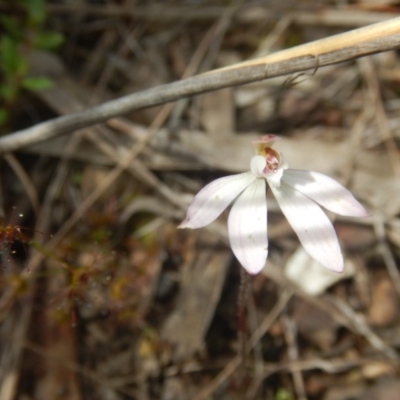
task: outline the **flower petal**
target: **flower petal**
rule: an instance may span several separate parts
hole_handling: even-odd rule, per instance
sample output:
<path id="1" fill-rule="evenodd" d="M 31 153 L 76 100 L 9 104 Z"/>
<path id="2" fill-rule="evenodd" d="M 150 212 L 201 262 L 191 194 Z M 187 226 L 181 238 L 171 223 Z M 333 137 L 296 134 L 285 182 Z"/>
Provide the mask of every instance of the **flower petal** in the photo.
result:
<path id="1" fill-rule="evenodd" d="M 346 188 L 328 176 L 316 172 L 310 171 L 289 169 L 284 171 L 282 179 L 286 183 L 321 205 L 328 210 L 341 215 L 357 217 L 365 217 L 369 215 L 365 209 Z"/>
<path id="2" fill-rule="evenodd" d="M 188 209 L 186 218 L 177 228 L 190 228 L 194 229 L 204 227 L 216 219 L 241 192 L 253 182 L 257 178 L 250 172 L 229 176 L 218 179 L 205 186 L 195 197 Z"/>
<path id="3" fill-rule="evenodd" d="M 231 210 L 228 220 L 228 228 L 230 241 L 233 252 L 243 267 L 251 274 L 256 274 L 262 270 L 265 264 L 268 253 L 267 220 L 266 179 L 257 179 L 243 192 L 235 202 Z"/>
<path id="4" fill-rule="evenodd" d="M 280 188 L 270 186 L 283 213 L 298 236 L 301 243 L 309 254 L 326 268 L 339 272 L 343 271 L 344 265 L 343 258 L 337 237 L 331 221 L 322 210 L 315 202 L 282 181 Z"/>

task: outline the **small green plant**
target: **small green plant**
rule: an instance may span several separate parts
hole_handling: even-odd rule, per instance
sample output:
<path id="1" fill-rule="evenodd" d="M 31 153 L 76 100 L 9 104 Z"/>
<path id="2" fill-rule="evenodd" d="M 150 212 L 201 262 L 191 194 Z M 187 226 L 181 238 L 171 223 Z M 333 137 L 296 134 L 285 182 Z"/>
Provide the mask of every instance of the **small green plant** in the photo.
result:
<path id="1" fill-rule="evenodd" d="M 19 93 L 24 89 L 32 91 L 39 90 L 51 87 L 52 83 L 48 78 L 41 76 L 29 76 L 30 71 L 28 57 L 30 52 L 37 50 L 53 50 L 59 47 L 62 43 L 64 39 L 62 33 L 46 31 L 43 28 L 46 17 L 46 4 L 45 0 L 18 0 L 14 2 L 8 1 L 4 6 L 7 12 L 2 12 L 0 16 L 0 127 L 5 125 L 9 119 L 10 113 L 14 106 L 18 98 Z"/>
<path id="2" fill-rule="evenodd" d="M 278 389 L 275 396 L 275 400 L 294 400 L 292 395 L 291 392 L 284 388 L 279 388 L 281 389 Z"/>

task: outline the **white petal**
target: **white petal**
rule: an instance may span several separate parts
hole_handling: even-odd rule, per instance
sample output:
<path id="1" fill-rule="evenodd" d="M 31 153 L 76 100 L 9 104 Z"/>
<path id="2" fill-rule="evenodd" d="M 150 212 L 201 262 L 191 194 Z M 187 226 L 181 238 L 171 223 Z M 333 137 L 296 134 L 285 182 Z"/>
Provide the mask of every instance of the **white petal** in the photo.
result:
<path id="1" fill-rule="evenodd" d="M 369 215 L 365 209 L 346 188 L 328 176 L 311 171 L 287 169 L 284 173 L 282 180 L 289 185 L 293 187 L 321 205 L 328 210 L 341 215 L 357 217 L 365 217 Z"/>
<path id="2" fill-rule="evenodd" d="M 243 267 L 251 274 L 256 274 L 262 270 L 265 264 L 268 253 L 267 222 L 266 179 L 257 179 L 243 192 L 235 202 L 231 210 L 228 220 L 228 227 L 231 246 L 235 255 Z"/>
<path id="3" fill-rule="evenodd" d="M 250 165 L 251 167 L 251 171 L 254 175 L 258 177 L 262 177 L 266 166 L 266 161 L 265 157 L 258 155 L 252 157 Z"/>
<path id="4" fill-rule="evenodd" d="M 256 179 L 254 175 L 250 172 L 229 176 L 218 179 L 205 186 L 195 197 L 188 209 L 186 218 L 179 226 L 179 228 L 190 228 L 194 229 L 204 227 L 216 219 L 240 193 Z"/>
<path id="5" fill-rule="evenodd" d="M 329 269 L 339 272 L 343 271 L 344 263 L 337 237 L 331 221 L 322 210 L 315 202 L 282 181 L 280 188 L 270 186 L 283 213 L 298 236 L 300 241 L 308 253 L 316 260 L 324 266 Z"/>
<path id="6" fill-rule="evenodd" d="M 321 268 L 321 264 L 314 260 L 305 250 L 301 245 L 289 258 L 286 262 L 284 272 L 286 277 L 295 284 L 300 287 L 303 291 L 312 296 L 316 296 L 325 292 L 327 288 L 339 281 L 354 276 L 356 269 L 354 263 L 350 260 L 346 260 L 344 270 L 342 274 L 339 274 L 325 268 Z"/>

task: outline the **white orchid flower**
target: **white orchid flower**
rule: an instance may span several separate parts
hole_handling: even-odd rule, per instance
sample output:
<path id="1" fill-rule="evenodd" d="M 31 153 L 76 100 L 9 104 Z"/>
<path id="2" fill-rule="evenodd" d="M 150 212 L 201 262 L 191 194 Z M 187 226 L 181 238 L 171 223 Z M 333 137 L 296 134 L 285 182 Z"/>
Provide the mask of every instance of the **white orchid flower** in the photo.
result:
<path id="1" fill-rule="evenodd" d="M 251 171 L 218 179 L 205 186 L 195 197 L 188 209 L 186 218 L 178 228 L 201 228 L 211 223 L 234 201 L 228 220 L 229 239 L 233 252 L 243 267 L 251 274 L 258 274 L 265 265 L 268 253 L 267 222 L 267 187 L 271 189 L 283 213 L 288 220 L 306 251 L 316 260 L 328 269 L 339 272 L 343 271 L 344 263 L 338 240 L 332 223 L 320 207 L 344 216 L 363 217 L 370 215 L 347 189 L 329 177 L 319 173 L 305 170 L 288 169 L 282 155 L 270 147 L 278 138 L 273 135 L 267 135 L 253 142 L 256 154 L 251 160 L 250 167 Z"/>

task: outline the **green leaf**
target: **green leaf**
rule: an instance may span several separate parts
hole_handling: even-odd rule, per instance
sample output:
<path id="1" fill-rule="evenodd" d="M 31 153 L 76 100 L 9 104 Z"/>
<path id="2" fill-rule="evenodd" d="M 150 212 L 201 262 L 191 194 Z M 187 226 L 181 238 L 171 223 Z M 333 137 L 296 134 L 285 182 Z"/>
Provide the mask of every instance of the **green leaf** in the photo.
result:
<path id="1" fill-rule="evenodd" d="M 7 121 L 9 117 L 9 114 L 7 110 L 3 108 L 0 108 L 0 126 L 5 124 Z"/>
<path id="2" fill-rule="evenodd" d="M 53 83 L 50 79 L 43 77 L 27 77 L 22 80 L 21 85 L 24 88 L 28 90 L 34 91 L 46 89 L 53 87 Z"/>
<path id="3" fill-rule="evenodd" d="M 21 27 L 16 21 L 15 19 L 9 16 L 4 15 L 0 15 L 0 22 L 2 26 L 8 34 L 10 36 L 14 39 L 18 41 L 21 41 L 23 37 Z"/>
<path id="4" fill-rule="evenodd" d="M 56 49 L 64 42 L 64 38 L 63 34 L 56 32 L 41 32 L 36 36 L 34 44 L 36 48 L 47 50 L 52 50 Z"/>
<path id="5" fill-rule="evenodd" d="M 28 13 L 28 17 L 31 23 L 35 24 L 39 24 L 43 22 L 44 22 L 46 15 L 46 0 L 22 0 L 25 5 L 26 9 Z"/>
<path id="6" fill-rule="evenodd" d="M 14 41 L 8 36 L 3 36 L 0 40 L 0 53 L 1 65 L 3 70 L 10 75 L 13 75 L 18 69 L 18 65 L 20 61 L 20 56 L 18 51 L 18 47 L 15 41 Z"/>
<path id="7" fill-rule="evenodd" d="M 8 77 L 12 77 L 24 75 L 27 73 L 29 67 L 27 62 L 24 56 L 20 53 L 18 43 L 14 40 L 8 36 L 3 36 L 0 40 L 0 68 Z"/>

